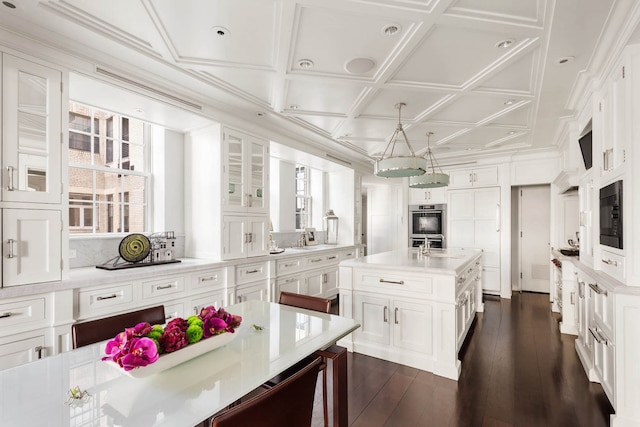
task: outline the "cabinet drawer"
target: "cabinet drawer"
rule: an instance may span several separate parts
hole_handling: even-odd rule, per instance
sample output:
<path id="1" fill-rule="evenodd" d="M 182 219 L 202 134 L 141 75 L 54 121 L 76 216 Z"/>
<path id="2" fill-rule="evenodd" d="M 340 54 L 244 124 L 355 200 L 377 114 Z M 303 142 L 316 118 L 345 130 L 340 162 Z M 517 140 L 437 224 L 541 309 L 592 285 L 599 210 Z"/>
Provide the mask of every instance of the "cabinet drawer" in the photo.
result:
<path id="1" fill-rule="evenodd" d="M 596 282 L 588 282 L 588 284 L 590 295 L 594 302 L 594 313 L 595 317 L 606 333 L 612 335 L 614 328 L 614 317 L 613 300 L 614 296 L 602 285 Z"/>
<path id="2" fill-rule="evenodd" d="M 191 289 L 206 290 L 210 290 L 216 288 L 220 288 L 224 287 L 226 282 L 225 269 L 220 267 L 219 269 L 215 269 L 207 270 L 191 275 L 190 282 L 191 280 Z"/>
<path id="3" fill-rule="evenodd" d="M 20 327 L 26 324 L 33 325 L 31 326 L 40 324 L 44 327 L 46 322 L 45 309 L 46 299 L 42 297 L 0 304 L 0 331 L 6 332 L 15 333 L 16 327 Z"/>
<path id="4" fill-rule="evenodd" d="M 131 283 L 97 289 L 82 290 L 78 292 L 78 318 L 83 319 L 96 316 L 108 312 L 114 312 L 124 308 L 134 302 L 133 283 Z"/>
<path id="5" fill-rule="evenodd" d="M 621 281 L 624 281 L 625 275 L 625 271 L 624 265 L 625 257 L 615 253 L 604 250 L 602 250 L 601 263 L 602 261 L 602 271 L 607 274 Z"/>
<path id="6" fill-rule="evenodd" d="M 337 262 L 337 255 L 335 254 L 328 255 L 324 254 L 318 254 L 316 255 L 307 257 L 306 262 L 308 269 L 313 269 L 317 267 L 323 266 L 331 262 Z"/>
<path id="7" fill-rule="evenodd" d="M 373 291 L 388 291 L 390 292 L 403 291 L 420 292 L 421 297 L 428 297 L 433 295 L 433 278 L 420 276 L 420 277 L 382 271 L 368 270 L 356 270 L 354 274 L 354 290 Z"/>
<path id="8" fill-rule="evenodd" d="M 178 276 L 143 282 L 142 285 L 142 292 L 143 300 L 155 299 L 174 294 L 179 293 L 184 291 L 184 277 Z"/>
<path id="9" fill-rule="evenodd" d="M 289 259 L 281 259 L 276 262 L 276 271 L 278 276 L 283 275 L 294 272 L 304 269 L 306 262 L 306 258 L 293 258 Z"/>
<path id="10" fill-rule="evenodd" d="M 235 270 L 236 276 L 236 284 L 242 284 L 264 279 L 268 278 L 268 262 L 263 262 L 261 263 L 249 264 L 237 266 Z"/>
<path id="11" fill-rule="evenodd" d="M 356 249 L 355 248 L 348 250 L 344 250 L 338 253 L 340 261 L 348 259 L 352 259 L 355 258 L 356 254 Z"/>

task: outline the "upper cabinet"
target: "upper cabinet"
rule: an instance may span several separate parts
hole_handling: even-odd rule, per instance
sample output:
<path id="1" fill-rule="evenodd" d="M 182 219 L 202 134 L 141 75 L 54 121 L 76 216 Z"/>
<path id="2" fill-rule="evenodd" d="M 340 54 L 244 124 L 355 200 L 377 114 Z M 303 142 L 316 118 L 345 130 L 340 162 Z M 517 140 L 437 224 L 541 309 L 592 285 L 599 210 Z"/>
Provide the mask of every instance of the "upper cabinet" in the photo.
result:
<path id="1" fill-rule="evenodd" d="M 268 141 L 258 139 L 249 135 L 230 129 L 224 129 L 224 148 L 223 167 L 226 193 L 224 193 L 222 202 L 225 210 L 230 211 L 248 213 L 263 213 L 268 214 L 269 206 L 267 196 L 269 192 L 264 189 L 267 182 L 269 158 Z"/>
<path id="2" fill-rule="evenodd" d="M 2 85 L 2 200 L 12 202 L 61 203 L 61 154 L 62 148 L 61 117 L 62 72 L 7 54 L 2 54 Z"/>
<path id="3" fill-rule="evenodd" d="M 622 59 L 614 68 L 612 74 L 600 91 L 595 114 L 596 120 L 594 124 L 598 129 L 598 134 L 600 141 L 600 153 L 594 153 L 600 156 L 602 177 L 612 173 L 625 163 L 627 155 L 627 142 L 630 136 L 630 125 L 629 116 L 631 99 L 629 94 L 630 86 L 628 76 L 633 66 L 630 55 L 625 55 Z"/>
<path id="4" fill-rule="evenodd" d="M 410 205 L 428 204 L 445 203 L 446 201 L 446 187 L 437 187 L 435 188 L 410 188 L 409 191 L 410 201 Z"/>
<path id="5" fill-rule="evenodd" d="M 449 188 L 462 188 L 488 186 L 495 186 L 499 184 L 498 175 L 498 166 L 481 167 L 469 169 L 450 171 L 450 181 Z"/>

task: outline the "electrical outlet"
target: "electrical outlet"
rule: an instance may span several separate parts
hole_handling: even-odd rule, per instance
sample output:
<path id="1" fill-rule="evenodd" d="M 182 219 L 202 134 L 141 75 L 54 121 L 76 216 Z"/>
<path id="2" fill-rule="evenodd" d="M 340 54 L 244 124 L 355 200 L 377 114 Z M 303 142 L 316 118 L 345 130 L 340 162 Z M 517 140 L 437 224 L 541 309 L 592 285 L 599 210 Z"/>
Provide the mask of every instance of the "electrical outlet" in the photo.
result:
<path id="1" fill-rule="evenodd" d="M 70 249 L 69 252 L 69 258 L 71 259 L 76 258 L 77 254 L 75 249 Z"/>

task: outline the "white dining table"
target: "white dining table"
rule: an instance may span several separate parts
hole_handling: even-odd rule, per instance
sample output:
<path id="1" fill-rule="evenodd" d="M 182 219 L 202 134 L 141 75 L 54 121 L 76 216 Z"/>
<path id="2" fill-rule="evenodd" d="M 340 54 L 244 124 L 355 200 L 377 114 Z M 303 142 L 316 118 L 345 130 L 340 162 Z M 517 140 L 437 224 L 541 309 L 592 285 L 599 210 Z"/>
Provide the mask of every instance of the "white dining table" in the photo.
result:
<path id="1" fill-rule="evenodd" d="M 243 317 L 242 325 L 236 330 L 234 339 L 224 346 L 193 358 L 176 366 L 145 378 L 134 378 L 127 375 L 117 366 L 102 361 L 105 343 L 95 344 L 46 358 L 0 372 L 0 427 L 128 426 L 143 427 L 164 426 L 193 427 L 312 353 L 328 347 L 360 326 L 353 319 L 261 301 L 247 301 L 224 308 L 229 312 Z M 76 386 L 89 394 L 84 401 L 78 400 L 72 405 L 67 404 L 70 389 Z M 334 386 L 346 393 L 346 383 Z M 341 370 L 346 373 L 346 366 L 341 366 Z"/>

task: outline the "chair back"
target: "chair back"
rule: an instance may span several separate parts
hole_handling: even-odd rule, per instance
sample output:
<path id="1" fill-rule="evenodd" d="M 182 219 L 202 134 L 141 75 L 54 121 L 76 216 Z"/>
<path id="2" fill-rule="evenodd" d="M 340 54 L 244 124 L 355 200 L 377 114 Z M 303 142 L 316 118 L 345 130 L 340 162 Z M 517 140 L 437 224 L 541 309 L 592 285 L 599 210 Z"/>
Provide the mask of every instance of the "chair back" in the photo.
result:
<path id="1" fill-rule="evenodd" d="M 95 320 L 76 323 L 72 325 L 72 331 L 73 349 L 110 339 L 114 337 L 128 327 L 132 327 L 141 322 L 147 322 L 153 325 L 166 323 L 164 306 L 162 305 L 152 307 Z"/>
<path id="2" fill-rule="evenodd" d="M 320 361 L 319 357 L 312 356 L 304 360 L 309 361 L 305 366 L 292 375 L 268 390 L 217 415 L 211 421 L 211 427 L 227 427 L 250 426 L 271 427 L 294 426 L 310 426 L 312 418 L 314 397 Z"/>
<path id="3" fill-rule="evenodd" d="M 280 292 L 279 303 L 282 304 L 326 313 L 330 313 L 331 305 L 331 300 L 323 298 L 287 292 Z"/>

